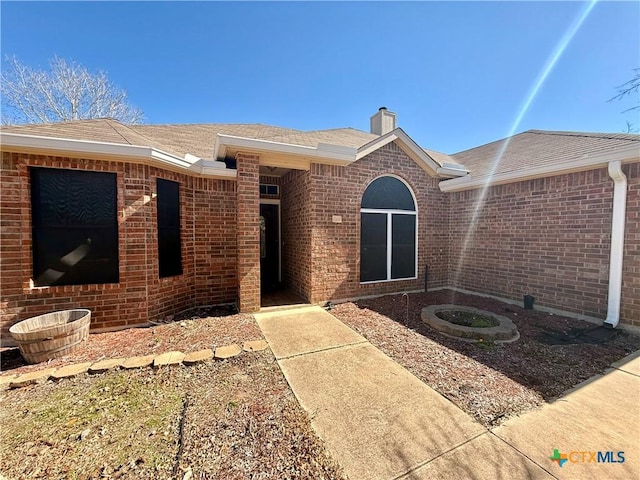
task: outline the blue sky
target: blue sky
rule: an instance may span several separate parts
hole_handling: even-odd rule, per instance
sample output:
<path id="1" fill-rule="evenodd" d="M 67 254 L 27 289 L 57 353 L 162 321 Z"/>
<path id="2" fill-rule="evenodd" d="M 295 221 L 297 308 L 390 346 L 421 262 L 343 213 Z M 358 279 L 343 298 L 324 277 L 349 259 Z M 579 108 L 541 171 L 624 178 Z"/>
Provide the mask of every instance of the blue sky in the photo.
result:
<path id="1" fill-rule="evenodd" d="M 127 2 L 1 2 L 1 55 L 15 55 L 27 65 L 44 67 L 54 54 L 107 73 L 111 80 L 128 92 L 131 103 L 143 110 L 147 123 L 263 123 L 306 130 L 351 126 L 368 131 L 370 116 L 382 105 L 398 113 L 398 125 L 423 146 L 450 154 L 528 129 L 624 132 L 627 120 L 638 126 L 638 111 L 621 113 L 634 104 L 632 99 L 607 104 L 617 86 L 631 78 L 634 68 L 640 67 L 640 2 L 600 2 L 595 5 L 537 92 L 518 125 L 513 124 L 538 77 L 564 36 L 588 4 L 581 2 L 393 2 L 319 3 Z"/>

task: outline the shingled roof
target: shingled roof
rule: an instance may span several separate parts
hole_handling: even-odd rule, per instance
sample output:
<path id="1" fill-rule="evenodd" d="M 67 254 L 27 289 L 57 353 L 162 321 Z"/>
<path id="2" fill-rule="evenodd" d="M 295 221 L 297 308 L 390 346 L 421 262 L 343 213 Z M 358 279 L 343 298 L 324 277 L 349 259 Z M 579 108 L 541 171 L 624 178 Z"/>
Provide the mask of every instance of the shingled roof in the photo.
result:
<path id="1" fill-rule="evenodd" d="M 451 155 L 455 160 L 466 167 L 472 176 L 477 177 L 492 174 L 499 174 L 571 161 L 606 153 L 623 148 L 637 145 L 640 156 L 640 134 L 591 133 L 556 131 L 529 130 L 510 137 Z M 494 162 L 498 162 L 493 172 Z"/>
<path id="2" fill-rule="evenodd" d="M 316 146 L 321 143 L 358 148 L 379 137 L 373 134 L 351 128 L 344 128 L 325 130 L 305 131 L 259 124 L 178 124 L 156 125 L 124 125 L 112 119 L 96 119 L 92 120 L 81 120 L 48 124 L 38 124 L 3 126 L 1 131 L 31 135 L 144 146 L 148 146 L 182 157 L 188 153 L 201 158 L 212 159 L 216 135 L 221 134 L 305 146 Z"/>
<path id="3" fill-rule="evenodd" d="M 1 131 L 5 132 L 39 136 L 110 143 L 146 146 L 154 146 L 151 139 L 146 137 L 117 121 L 110 119 L 93 119 L 89 120 L 81 120 L 53 123 L 2 126 Z"/>
<path id="4" fill-rule="evenodd" d="M 315 147 L 322 143 L 353 148 L 359 148 L 381 137 L 377 135 L 351 128 L 306 131 L 260 124 L 178 124 L 156 125 L 124 125 L 112 119 L 96 119 L 44 124 L 4 126 L 0 129 L 4 132 L 150 147 L 184 158 L 186 153 L 205 159 L 213 159 L 215 140 L 218 134 L 303 146 Z M 422 149 L 441 166 L 447 163 L 456 163 L 464 166 L 474 178 L 520 171 L 532 168 L 569 162 L 637 145 L 640 156 L 640 136 L 632 134 L 598 133 L 529 130 L 507 138 L 451 155 L 426 149 Z"/>

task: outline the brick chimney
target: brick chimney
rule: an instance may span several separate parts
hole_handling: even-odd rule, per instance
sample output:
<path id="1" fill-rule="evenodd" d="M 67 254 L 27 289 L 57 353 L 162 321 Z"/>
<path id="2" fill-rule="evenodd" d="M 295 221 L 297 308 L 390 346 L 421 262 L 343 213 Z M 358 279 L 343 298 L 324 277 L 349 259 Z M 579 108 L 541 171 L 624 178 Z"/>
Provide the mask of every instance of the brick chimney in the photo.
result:
<path id="1" fill-rule="evenodd" d="M 388 111 L 386 107 L 380 107 L 378 111 L 370 119 L 370 132 L 374 134 L 382 136 L 390 132 L 396 128 L 396 114 L 392 112 Z"/>

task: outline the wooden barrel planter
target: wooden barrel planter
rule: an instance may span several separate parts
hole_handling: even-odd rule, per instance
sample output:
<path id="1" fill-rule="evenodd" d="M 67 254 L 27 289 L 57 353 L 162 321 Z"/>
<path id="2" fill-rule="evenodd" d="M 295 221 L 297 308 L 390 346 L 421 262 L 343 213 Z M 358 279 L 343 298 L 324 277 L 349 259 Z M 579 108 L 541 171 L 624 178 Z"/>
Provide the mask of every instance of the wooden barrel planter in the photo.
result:
<path id="1" fill-rule="evenodd" d="M 89 309 L 74 309 L 49 313 L 24 320 L 10 327 L 9 331 L 19 348 L 22 355 L 28 363 L 38 363 L 67 355 L 79 347 L 81 343 L 87 340 L 89 332 L 91 313 Z"/>

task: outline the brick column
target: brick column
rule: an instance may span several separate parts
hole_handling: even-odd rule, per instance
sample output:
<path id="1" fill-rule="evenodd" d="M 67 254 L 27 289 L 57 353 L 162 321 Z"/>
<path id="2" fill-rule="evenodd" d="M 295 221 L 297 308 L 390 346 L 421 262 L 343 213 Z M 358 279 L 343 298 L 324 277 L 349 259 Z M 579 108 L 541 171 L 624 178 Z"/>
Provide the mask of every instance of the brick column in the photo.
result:
<path id="1" fill-rule="evenodd" d="M 238 294 L 239 298 L 238 307 L 241 312 L 254 312 L 260 310 L 260 256 L 259 233 L 259 156 L 238 153 L 236 157 L 237 163 L 237 244 Z"/>

